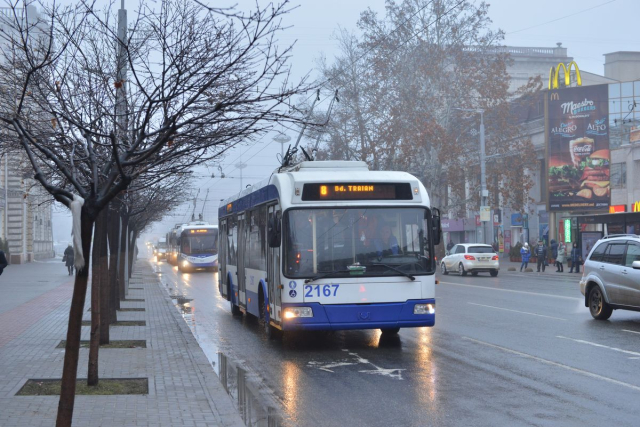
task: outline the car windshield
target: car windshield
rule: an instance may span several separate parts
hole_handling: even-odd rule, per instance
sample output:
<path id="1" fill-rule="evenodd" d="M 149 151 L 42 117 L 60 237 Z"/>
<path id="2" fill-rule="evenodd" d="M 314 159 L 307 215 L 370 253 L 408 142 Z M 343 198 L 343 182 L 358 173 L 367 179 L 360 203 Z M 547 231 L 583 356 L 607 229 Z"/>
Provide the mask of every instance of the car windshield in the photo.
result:
<path id="1" fill-rule="evenodd" d="M 468 253 L 485 254 L 495 253 L 495 251 L 492 247 L 488 246 L 470 246 L 468 249 Z"/>
<path id="2" fill-rule="evenodd" d="M 185 236 L 181 240 L 181 245 L 182 253 L 189 254 L 217 254 L 218 250 L 217 243 L 217 231 L 204 235 Z"/>
<path id="3" fill-rule="evenodd" d="M 328 273 L 333 277 L 341 277 L 357 275 L 378 276 L 433 273 L 433 268 L 431 255 L 432 251 L 428 233 L 428 210 L 423 208 L 363 208 L 329 209 L 302 209 L 290 210 L 285 213 L 284 254 L 285 269 L 287 277 L 313 277 Z"/>

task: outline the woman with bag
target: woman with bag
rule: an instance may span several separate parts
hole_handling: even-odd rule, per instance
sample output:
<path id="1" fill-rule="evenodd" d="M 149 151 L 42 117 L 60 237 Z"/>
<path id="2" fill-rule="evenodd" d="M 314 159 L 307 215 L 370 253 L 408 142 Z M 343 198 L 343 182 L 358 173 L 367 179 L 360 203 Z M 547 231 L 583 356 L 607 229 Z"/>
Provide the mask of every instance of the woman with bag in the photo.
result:
<path id="1" fill-rule="evenodd" d="M 74 252 L 73 248 L 70 244 L 64 251 L 63 262 L 65 262 L 65 266 L 69 269 L 68 270 L 69 275 L 73 275 L 74 263 Z"/>
<path id="2" fill-rule="evenodd" d="M 566 256 L 566 248 L 565 244 L 561 242 L 558 247 L 557 252 L 556 262 L 555 264 L 557 268 L 557 272 L 563 272 L 563 264 L 565 260 Z"/>

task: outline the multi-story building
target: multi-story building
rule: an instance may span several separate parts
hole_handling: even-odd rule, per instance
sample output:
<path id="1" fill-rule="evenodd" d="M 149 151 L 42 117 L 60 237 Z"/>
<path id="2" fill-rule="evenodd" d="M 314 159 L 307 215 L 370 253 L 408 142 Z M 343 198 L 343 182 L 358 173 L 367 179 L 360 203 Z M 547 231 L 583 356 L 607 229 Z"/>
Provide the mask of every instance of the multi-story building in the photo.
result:
<path id="1" fill-rule="evenodd" d="M 8 258 L 11 263 L 23 263 L 39 259 L 48 258 L 54 256 L 52 232 L 52 198 L 40 185 L 24 173 L 25 167 L 24 159 L 19 155 L 12 153 L 2 152 L 0 159 L 0 237 L 8 242 L 9 251 Z M 5 56 L 2 60 L 9 60 L 6 56 L 11 50 L 12 23 L 15 18 L 13 8 L 0 8 L 0 29 L 3 35 L 0 39 L 0 50 Z M 31 5 L 21 11 L 21 19 L 33 23 L 38 19 L 38 10 Z M 6 137 L 6 129 L 0 129 L 0 147 L 2 143 L 2 139 Z M 6 89 L 3 93 L 10 93 L 10 89 Z"/>
<path id="2" fill-rule="evenodd" d="M 546 88 L 532 108 L 520 114 L 520 122 L 526 135 L 530 137 L 536 153 L 536 168 L 526 171 L 534 183 L 528 195 L 530 201 L 518 209 L 504 209 L 499 201 L 493 198 L 491 221 L 484 227 L 478 223 L 478 212 L 467 212 L 467 218 L 445 220 L 443 224 L 444 232 L 448 228 L 452 231 L 448 237 L 454 242 L 471 241 L 493 242 L 500 235 L 504 237 L 504 251 L 508 251 L 510 245 L 527 240 L 534 241 L 540 238 L 548 240 L 560 238 L 558 224 L 564 219 L 571 218 L 574 237 L 578 228 L 577 215 L 591 215 L 599 212 L 559 212 L 551 214 L 547 211 L 548 196 L 546 150 L 545 108 L 544 103 Z M 609 126 L 611 161 L 611 205 L 622 211 L 631 212 L 635 208 L 640 209 L 640 141 L 640 71 L 640 52 L 616 52 L 605 55 L 604 76 L 581 69 L 582 86 L 609 84 Z M 561 63 L 568 64 L 574 59 L 567 55 L 567 50 L 559 44 L 554 48 L 518 47 L 501 47 L 496 49 L 501 53 L 509 53 L 513 61 L 508 68 L 512 90 L 526 83 L 530 77 L 540 76 L 546 86 L 550 69 Z M 575 70 L 570 81 L 575 85 Z M 640 224 L 633 232 L 640 233 Z"/>

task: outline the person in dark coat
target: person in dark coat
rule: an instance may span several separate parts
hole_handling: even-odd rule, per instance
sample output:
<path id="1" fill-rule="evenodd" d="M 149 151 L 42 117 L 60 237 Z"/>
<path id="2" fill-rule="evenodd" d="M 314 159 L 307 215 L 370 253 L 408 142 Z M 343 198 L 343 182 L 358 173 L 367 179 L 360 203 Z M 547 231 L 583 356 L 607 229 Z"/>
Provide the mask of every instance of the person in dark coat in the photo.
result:
<path id="1" fill-rule="evenodd" d="M 537 245 L 535 249 L 535 254 L 537 257 L 537 272 L 540 272 L 541 268 L 543 273 L 545 271 L 545 267 L 547 255 L 547 248 L 542 240 L 539 240 Z"/>
<path id="2" fill-rule="evenodd" d="M 64 253 L 65 261 L 65 265 L 68 269 L 69 275 L 73 275 L 74 263 L 74 252 L 73 248 L 70 244 L 65 250 Z"/>
<path id="3" fill-rule="evenodd" d="M 0 276 L 3 272 L 4 268 L 8 266 L 8 262 L 6 258 L 5 254 L 1 249 L 0 252 Z"/>
<path id="4" fill-rule="evenodd" d="M 580 273 L 580 265 L 582 257 L 581 256 L 581 252 L 576 242 L 573 242 L 573 247 L 570 254 L 570 258 L 572 262 L 571 265 L 570 273 L 574 273 L 573 272 L 575 266 L 576 271 L 574 272 L 579 273 Z"/>

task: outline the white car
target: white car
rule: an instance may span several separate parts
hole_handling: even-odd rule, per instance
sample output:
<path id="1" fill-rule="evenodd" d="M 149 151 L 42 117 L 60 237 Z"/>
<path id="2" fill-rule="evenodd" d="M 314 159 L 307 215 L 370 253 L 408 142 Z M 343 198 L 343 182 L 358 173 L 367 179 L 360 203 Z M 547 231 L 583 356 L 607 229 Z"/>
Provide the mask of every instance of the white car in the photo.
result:
<path id="1" fill-rule="evenodd" d="M 499 259 L 497 254 L 491 246 L 486 244 L 466 243 L 456 245 L 449 251 L 447 251 L 446 255 L 441 262 L 441 271 L 444 276 L 453 271 L 463 276 L 470 272 L 474 277 L 480 272 L 489 272 L 492 277 L 497 277 L 499 270 Z"/>

